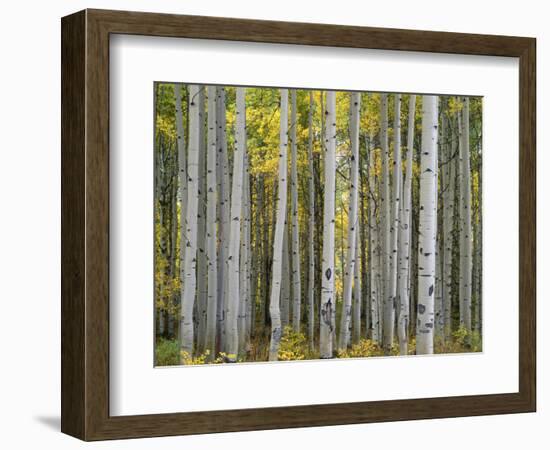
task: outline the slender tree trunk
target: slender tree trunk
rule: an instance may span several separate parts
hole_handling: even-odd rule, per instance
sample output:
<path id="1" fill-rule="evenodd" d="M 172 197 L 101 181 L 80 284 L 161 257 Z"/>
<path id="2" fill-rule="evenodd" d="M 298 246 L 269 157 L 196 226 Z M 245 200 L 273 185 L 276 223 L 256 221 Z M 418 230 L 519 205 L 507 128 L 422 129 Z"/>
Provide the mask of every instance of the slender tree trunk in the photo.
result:
<path id="1" fill-rule="evenodd" d="M 380 341 L 380 311 L 381 307 L 380 302 L 382 287 L 380 260 L 380 252 L 381 248 L 380 239 L 380 229 L 377 218 L 378 208 L 380 197 L 377 193 L 376 156 L 372 146 L 369 150 L 369 204 L 370 202 L 369 211 L 370 242 L 371 265 L 370 270 L 371 283 L 370 285 L 371 305 L 372 340 L 379 345 Z"/>
<path id="2" fill-rule="evenodd" d="M 290 324 L 290 313 L 292 292 L 291 285 L 291 269 L 289 251 L 289 239 L 288 223 L 285 210 L 285 219 L 283 243 L 282 267 L 281 296 L 280 304 L 281 314 L 281 322 L 283 330 Z"/>
<path id="3" fill-rule="evenodd" d="M 259 182 L 260 184 L 258 196 L 258 211 L 262 218 L 262 235 L 260 273 L 260 307 L 259 311 L 260 315 L 260 322 L 263 328 L 267 323 L 267 318 L 266 320 L 268 306 L 266 302 L 266 299 L 268 295 L 268 256 L 269 236 L 267 230 L 267 208 L 264 208 L 264 196 L 266 195 L 265 176 L 263 173 L 259 175 Z"/>
<path id="4" fill-rule="evenodd" d="M 255 336 L 256 330 L 256 313 L 258 302 L 258 282 L 261 269 L 259 266 L 261 263 L 261 211 L 259 203 L 259 199 L 261 194 L 260 176 L 256 176 L 255 183 L 256 189 L 256 205 L 255 220 L 253 229 L 255 230 L 254 242 L 251 267 L 252 274 L 251 281 L 251 316 L 250 320 L 251 324 L 250 328 L 251 335 Z"/>
<path id="5" fill-rule="evenodd" d="M 438 128 L 437 97 L 425 95 L 423 99 L 422 112 L 422 147 L 420 171 L 420 201 L 419 222 L 418 285 L 417 335 L 416 354 L 432 354 L 434 345 L 434 301 L 437 223 L 437 150 Z"/>
<path id="6" fill-rule="evenodd" d="M 459 114 L 461 114 L 460 141 L 460 178 L 461 200 L 461 213 L 460 266 L 460 278 L 461 282 L 460 291 L 460 318 L 461 324 L 469 334 L 472 330 L 471 321 L 471 304 L 472 282 L 472 246 L 471 205 L 471 189 L 470 166 L 469 125 L 469 97 L 462 98 L 463 108 Z"/>
<path id="7" fill-rule="evenodd" d="M 481 211 L 478 209 L 478 215 L 475 227 L 474 240 L 475 238 L 475 251 L 474 255 L 475 261 L 474 269 L 475 281 L 475 286 L 474 290 L 475 294 L 475 304 L 473 322 L 473 330 L 478 333 L 481 333 L 482 326 L 481 322 L 482 288 L 482 218 Z M 478 188 L 481 192 L 481 170 L 480 169 L 478 174 L 479 180 Z M 481 193 L 479 193 L 480 197 L 478 200 L 479 201 L 478 208 L 481 209 Z"/>
<path id="8" fill-rule="evenodd" d="M 382 318 L 383 324 L 383 345 L 385 350 L 391 347 L 392 343 L 393 325 L 393 307 L 390 296 L 390 281 L 391 261 L 390 257 L 391 247 L 391 213 L 390 174 L 390 154 L 387 131 L 388 125 L 388 94 L 381 94 L 381 104 L 380 108 L 381 114 L 380 135 L 382 155 L 382 181 L 383 187 L 381 195 L 382 219 L 380 228 L 382 244 L 381 252 L 382 262 L 382 284 L 383 314 Z"/>
<path id="9" fill-rule="evenodd" d="M 371 321 L 370 313 L 371 309 L 370 300 L 370 281 L 369 272 L 371 263 L 370 258 L 370 225 L 367 221 L 368 209 L 368 188 L 369 188 L 367 180 L 369 176 L 369 158 L 368 151 L 370 143 L 370 137 L 365 135 L 365 151 L 364 156 L 360 155 L 359 161 L 360 173 L 360 185 L 359 189 L 360 195 L 360 215 L 359 219 L 360 225 L 359 241 L 360 251 L 360 274 L 361 302 L 364 306 L 362 309 L 364 318 L 365 332 L 365 338 L 371 337 Z"/>
<path id="10" fill-rule="evenodd" d="M 246 152 L 246 136 L 245 138 L 244 166 L 243 169 L 243 189 L 241 239 L 240 268 L 239 276 L 240 294 L 238 322 L 239 348 L 239 354 L 244 357 L 249 349 L 248 342 L 249 332 L 249 314 L 250 310 L 249 303 L 249 246 L 249 222 L 248 179 L 248 160 Z"/>
<path id="11" fill-rule="evenodd" d="M 341 318 L 339 341 L 339 349 L 342 350 L 349 346 L 352 321 L 352 290 L 355 271 L 356 257 L 356 247 L 358 216 L 358 194 L 359 172 L 359 136 L 360 114 L 360 93 L 352 93 L 350 99 L 351 118 L 350 116 L 351 158 L 350 199 L 348 222 L 348 234 L 346 264 L 344 275 L 344 281 L 343 308 Z"/>
<path id="12" fill-rule="evenodd" d="M 314 247 L 315 225 L 315 191 L 314 174 L 313 151 L 313 126 L 314 102 L 313 93 L 311 90 L 310 95 L 308 122 L 309 133 L 308 140 L 309 196 L 308 228 L 309 232 L 308 241 L 308 270 L 308 333 L 310 349 L 314 349 L 315 315 L 315 258 Z"/>
<path id="13" fill-rule="evenodd" d="M 400 113 L 401 107 L 401 94 L 396 94 L 394 98 L 395 103 L 394 120 L 394 140 L 393 165 L 394 169 L 393 174 L 393 195 L 391 199 L 391 219 L 389 229 L 386 230 L 390 237 L 390 244 L 388 249 L 389 267 L 387 284 L 388 288 L 384 299 L 385 303 L 384 314 L 384 350 L 386 355 L 390 354 L 394 338 L 395 311 L 397 290 L 398 246 L 399 212 L 400 195 L 401 191 L 401 155 L 400 151 L 401 143 Z"/>
<path id="14" fill-rule="evenodd" d="M 165 336 L 165 325 L 167 313 L 167 299 L 164 294 L 166 287 L 166 282 L 168 273 L 168 253 L 167 230 L 168 215 L 166 210 L 167 196 L 167 191 L 166 172 L 167 174 L 166 155 L 167 152 L 164 146 L 164 140 L 159 136 L 158 143 L 158 150 L 159 154 L 157 167 L 158 191 L 159 195 L 158 208 L 159 214 L 160 240 L 159 244 L 160 248 L 161 261 L 166 265 L 162 268 L 162 272 L 165 276 L 161 281 L 157 294 L 157 301 L 161 301 L 158 310 L 158 323 L 157 334 L 161 336 Z"/>
<path id="15" fill-rule="evenodd" d="M 441 245 L 442 239 L 440 238 L 441 234 L 438 227 L 438 231 L 436 235 L 436 257 L 435 296 L 434 300 L 435 316 L 435 324 L 434 335 L 436 343 L 441 341 L 443 334 L 443 281 L 442 277 L 443 273 L 443 266 L 442 249 Z"/>
<path id="16" fill-rule="evenodd" d="M 353 343 L 358 344 L 361 338 L 361 311 L 362 301 L 361 276 L 360 265 L 366 264 L 364 260 L 360 260 L 360 250 L 359 239 L 356 239 L 355 244 L 355 250 L 356 260 L 354 266 L 353 304 Z M 356 229 L 357 236 L 360 236 L 360 231 L 361 229 L 360 222 L 358 219 Z"/>
<path id="17" fill-rule="evenodd" d="M 449 133 L 449 122 L 447 113 L 445 112 L 442 119 L 442 139 L 445 144 L 444 148 L 445 152 L 446 163 L 442 171 L 444 191 L 443 202 L 444 211 L 443 216 L 443 264 L 444 290 L 443 294 L 444 338 L 449 340 L 451 333 L 451 315 L 453 278 L 453 237 L 455 185 L 455 177 L 454 138 L 449 141 L 450 134 L 454 135 L 454 133 Z"/>
<path id="18" fill-rule="evenodd" d="M 475 148 L 476 155 L 477 187 L 478 185 L 476 200 L 477 207 L 474 222 L 474 239 L 475 243 L 474 248 L 474 280 L 473 295 L 475 295 L 475 303 L 472 330 L 481 335 L 482 327 L 482 249 L 483 241 L 482 237 L 483 233 L 482 200 L 482 167 L 481 148 Z"/>
<path id="19" fill-rule="evenodd" d="M 218 346 L 217 344 L 218 351 L 224 351 L 225 347 L 225 343 L 226 313 L 225 309 L 227 285 L 227 266 L 226 262 L 229 242 L 229 209 L 230 205 L 229 196 L 229 165 L 227 153 L 226 116 L 225 88 L 218 88 L 217 107 L 217 125 L 218 171 L 217 175 L 218 187 L 218 200 L 219 204 L 218 215 L 218 233 L 219 237 L 218 250 L 218 285 L 217 308 L 218 323 L 217 328 Z"/>
<path id="20" fill-rule="evenodd" d="M 416 95 L 410 95 L 409 102 L 407 140 L 407 152 L 405 174 L 403 185 L 403 197 L 400 210 L 401 216 L 399 230 L 399 249 L 398 289 L 399 301 L 398 330 L 398 336 L 400 351 L 400 355 L 408 355 L 409 307 L 409 283 L 410 279 L 409 275 L 410 269 L 411 252 L 410 245 L 410 224 L 412 180 L 412 171 L 414 148 L 414 137 L 416 98 Z"/>
<path id="21" fill-rule="evenodd" d="M 334 277 L 335 270 L 334 263 L 335 217 L 335 170 L 336 148 L 336 112 L 335 91 L 328 91 L 326 95 L 325 125 L 324 180 L 324 205 L 323 238 L 322 279 L 321 305 L 320 312 L 321 317 L 320 330 L 320 358 L 333 358 L 333 336 L 335 332 L 334 313 L 335 304 Z"/>
<path id="22" fill-rule="evenodd" d="M 270 305 L 271 329 L 271 335 L 269 355 L 269 360 L 274 361 L 278 360 L 278 354 L 282 331 L 281 325 L 280 302 L 283 243 L 285 223 L 287 196 L 287 163 L 288 141 L 288 89 L 281 89 L 280 94 L 281 98 L 280 103 L 280 142 L 278 176 L 278 187 L 277 216 L 274 235 L 273 254 L 272 279 Z"/>
<path id="23" fill-rule="evenodd" d="M 208 115 L 207 148 L 206 202 L 207 206 L 206 221 L 206 254 L 208 274 L 207 287 L 207 305 L 205 351 L 209 351 L 208 360 L 213 361 L 216 351 L 217 300 L 218 290 L 218 285 L 217 270 L 218 266 L 217 255 L 217 232 L 218 218 L 216 213 L 217 207 L 217 154 L 217 110 L 216 106 L 217 90 L 216 86 L 208 86 Z"/>
<path id="24" fill-rule="evenodd" d="M 183 288 L 184 276 L 184 268 L 186 241 L 185 228 L 187 202 L 187 173 L 185 133 L 183 121 L 182 84 L 174 84 L 175 93 L 176 121 L 176 136 L 178 152 L 178 162 L 179 180 L 178 187 L 180 203 L 180 240 L 179 255 L 180 281 Z M 169 327 L 173 333 L 174 324 L 172 318 L 169 321 Z M 179 298 L 184 289 L 181 288 Z M 181 297 L 179 300 L 181 305 Z"/>
<path id="25" fill-rule="evenodd" d="M 199 107 L 199 85 L 189 85 L 189 124 L 188 165 L 187 171 L 188 181 L 188 192 L 186 213 L 185 254 L 183 269 L 183 285 L 180 327 L 180 347 L 183 363 L 186 357 L 193 357 L 194 334 L 193 311 L 196 289 L 197 230 L 198 198 L 199 133 L 200 122 Z"/>
<path id="26" fill-rule="evenodd" d="M 245 88 L 236 88 L 236 114 L 235 137 L 235 146 L 233 160 L 233 169 L 230 216 L 230 230 L 229 245 L 227 257 L 228 293 L 226 300 L 226 357 L 228 362 L 236 362 L 239 351 L 238 326 L 238 317 L 241 292 L 239 272 L 240 268 L 240 247 L 243 181 L 243 174 L 244 158 L 246 147 L 245 142 L 246 138 L 245 123 L 246 119 L 245 102 Z"/>
<path id="27" fill-rule="evenodd" d="M 245 301 L 245 308 L 246 312 L 245 323 L 245 344 L 244 348 L 247 353 L 250 351 L 250 341 L 252 325 L 251 326 L 252 308 L 252 300 L 251 285 L 252 275 L 251 264 L 252 260 L 251 239 L 251 228 L 252 224 L 251 215 L 251 203 L 250 180 L 250 173 L 248 152 L 248 148 L 245 140 L 245 168 L 244 181 L 245 199 L 244 218 L 246 226 L 244 230 L 245 246 L 244 244 L 245 258 L 245 290 L 246 294 Z"/>
<path id="28" fill-rule="evenodd" d="M 271 211 L 271 221 L 266 221 L 267 229 L 268 242 L 272 242 L 274 234 L 276 220 L 277 208 L 274 207 L 270 208 L 266 208 L 266 211 Z M 268 282 L 268 286 L 271 281 L 273 266 L 273 245 L 267 245 L 267 268 L 266 270 Z M 272 190 L 270 194 L 272 197 L 272 201 L 270 205 L 277 205 L 277 196 L 278 192 L 276 179 L 272 181 Z M 288 221 L 288 209 L 289 205 L 288 198 L 289 190 L 287 185 L 287 208 L 286 213 L 287 215 L 285 219 Z M 269 299 L 266 299 L 266 309 L 269 311 L 268 307 L 269 303 Z M 265 323 L 269 324 L 269 313 Z M 291 271 L 290 264 L 289 266 L 289 271 Z M 290 156 L 287 152 L 287 158 Z"/>
<path id="29" fill-rule="evenodd" d="M 197 302 L 199 315 L 198 318 L 198 324 L 197 349 L 199 353 L 203 353 L 205 348 L 206 334 L 207 292 L 207 265 L 205 248 L 206 242 L 206 179 L 205 175 L 206 159 L 206 146 L 205 125 L 206 114 L 205 107 L 205 88 L 201 88 L 199 92 L 199 160 L 198 193 L 199 197 L 198 204 L 198 215 L 197 224 L 198 228 L 197 241 Z"/>
<path id="30" fill-rule="evenodd" d="M 292 316 L 292 323 L 293 331 L 297 333 L 300 332 L 301 313 L 301 280 L 300 257 L 299 227 L 298 216 L 298 201 L 297 178 L 297 118 L 296 89 L 290 90 L 291 100 L 291 125 L 290 132 L 291 154 L 291 209 L 292 231 L 292 295 L 293 299 Z"/>

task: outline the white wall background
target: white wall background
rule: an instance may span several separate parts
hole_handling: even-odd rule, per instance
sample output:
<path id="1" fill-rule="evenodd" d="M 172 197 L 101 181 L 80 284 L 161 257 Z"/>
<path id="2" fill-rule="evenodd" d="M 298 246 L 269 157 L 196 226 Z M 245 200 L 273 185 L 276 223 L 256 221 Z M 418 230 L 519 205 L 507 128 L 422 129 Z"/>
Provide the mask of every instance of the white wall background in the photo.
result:
<path id="1" fill-rule="evenodd" d="M 0 221 L 0 332 L 2 367 L 0 374 L 0 444 L 5 448 L 47 448 L 66 449 L 80 448 L 86 445 L 59 432 L 60 396 L 60 17 L 86 7 L 137 10 L 250 18 L 481 33 L 534 36 L 538 38 L 538 149 L 550 146 L 550 134 L 545 126 L 550 120 L 550 92 L 546 80 L 550 75 L 550 30 L 547 25 L 548 12 L 543 1 L 529 0 L 519 2 L 462 0 L 454 5 L 434 0 L 398 0 L 372 3 L 343 0 L 337 2 L 281 0 L 275 2 L 207 0 L 200 1 L 83 0 L 38 2 L 5 2 L 0 17 L 0 125 L 0 197 L 2 214 Z M 543 301 L 550 286 L 545 272 L 549 269 L 550 244 L 543 231 L 550 226 L 550 212 L 544 209 L 543 200 L 550 192 L 550 180 L 544 178 L 544 170 L 550 170 L 550 156 L 539 150 L 538 167 L 538 242 L 538 305 L 538 413 L 532 414 L 301 429 L 185 437 L 147 439 L 93 444 L 97 448 L 175 448 L 198 449 L 219 447 L 244 449 L 307 448 L 327 449 L 342 445 L 351 446 L 425 449 L 443 443 L 446 449 L 516 448 L 543 449 L 550 443 L 547 428 L 550 417 L 550 392 L 545 382 L 548 377 L 550 331 L 543 326 L 549 310 Z"/>

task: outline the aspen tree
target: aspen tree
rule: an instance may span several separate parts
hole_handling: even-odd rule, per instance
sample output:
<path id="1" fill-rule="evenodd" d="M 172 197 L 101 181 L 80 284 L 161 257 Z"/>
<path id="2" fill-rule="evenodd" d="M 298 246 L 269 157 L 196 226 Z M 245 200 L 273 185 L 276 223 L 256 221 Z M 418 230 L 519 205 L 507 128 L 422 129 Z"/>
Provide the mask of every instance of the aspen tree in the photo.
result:
<path id="1" fill-rule="evenodd" d="M 238 318 L 239 354 L 243 356 L 248 352 L 248 335 L 249 323 L 248 319 L 249 311 L 249 263 L 248 259 L 249 255 L 248 249 L 249 241 L 249 214 L 248 191 L 248 160 L 246 152 L 246 135 L 245 137 L 245 149 L 244 156 L 242 198 L 243 196 L 241 213 L 242 217 L 241 222 L 241 240 L 240 244 L 241 248 L 240 252 L 239 285 L 240 290 Z"/>
<path id="2" fill-rule="evenodd" d="M 359 136 L 360 114 L 360 97 L 359 93 L 352 93 L 350 96 L 350 108 L 351 112 L 350 119 L 351 161 L 350 194 L 350 200 L 348 220 L 348 229 L 347 252 L 345 265 L 344 280 L 343 308 L 341 318 L 340 327 L 339 342 L 338 346 L 340 350 L 347 348 L 350 342 L 350 334 L 352 322 L 352 290 L 355 271 L 356 257 L 356 247 L 358 216 L 358 194 L 359 172 Z"/>
<path id="3" fill-rule="evenodd" d="M 182 285 L 184 280 L 184 268 L 186 241 L 185 234 L 185 228 L 187 201 L 186 148 L 183 119 L 182 85 L 178 83 L 174 85 L 175 95 L 176 129 L 176 138 L 178 153 L 178 192 L 180 203 L 180 218 L 179 225 L 180 229 L 179 266 L 180 273 L 179 275 Z M 173 328 L 173 321 L 169 321 L 170 328 Z M 180 302 L 181 298 L 181 289 L 180 296 Z"/>
<path id="4" fill-rule="evenodd" d="M 228 362 L 236 362 L 239 351 L 238 326 L 239 303 L 241 294 L 239 273 L 240 267 L 240 247 L 243 182 L 243 174 L 244 158 L 246 147 L 245 143 L 246 137 L 245 124 L 246 120 L 245 99 L 245 88 L 236 88 L 236 114 L 235 137 L 235 146 L 233 160 L 233 170 L 230 215 L 230 232 L 227 259 L 228 295 L 226 299 L 226 357 Z"/>
<path id="5" fill-rule="evenodd" d="M 328 91 L 326 95 L 324 150 L 324 203 L 323 226 L 322 285 L 320 315 L 320 358 L 333 358 L 333 342 L 335 330 L 334 314 L 335 306 L 334 275 L 335 275 L 334 258 L 335 228 L 335 199 L 336 121 L 336 112 L 335 91 Z"/>
<path id="6" fill-rule="evenodd" d="M 390 237 L 390 246 L 387 248 L 389 269 L 387 273 L 389 278 L 386 282 L 388 289 L 386 292 L 384 300 L 385 304 L 384 313 L 384 348 L 385 354 L 389 354 L 393 345 L 394 335 L 395 312 L 397 291 L 398 247 L 399 208 L 401 193 L 401 179 L 402 175 L 401 164 L 401 130 L 400 125 L 401 95 L 397 93 L 394 97 L 394 125 L 393 178 L 393 184 L 391 202 L 391 206 L 389 230 L 386 230 Z"/>
<path id="7" fill-rule="evenodd" d="M 185 255 L 183 267 L 183 285 L 180 324 L 180 348 L 183 362 L 186 357 L 193 357 L 194 332 L 193 311 L 195 301 L 196 287 L 197 235 L 198 191 L 199 137 L 200 118 L 199 113 L 199 85 L 189 85 L 189 131 L 187 175 L 188 179 L 186 221 L 186 227 L 183 240 L 185 241 Z"/>
<path id="8" fill-rule="evenodd" d="M 461 281 L 459 293 L 460 307 L 460 323 L 469 334 L 472 330 L 471 321 L 472 270 L 472 251 L 471 198 L 470 151 L 469 138 L 469 97 L 462 97 L 462 102 L 463 106 L 460 112 L 460 136 L 459 140 L 460 162 L 460 186 L 461 190 L 460 195 L 461 200 L 460 207 L 461 228 L 460 241 L 460 281 Z"/>
<path id="9" fill-rule="evenodd" d="M 207 306 L 205 350 L 209 351 L 209 360 L 211 361 L 215 355 L 216 333 L 217 318 L 216 313 L 218 288 L 217 267 L 218 269 L 217 254 L 217 231 L 218 219 L 216 211 L 217 209 L 217 172 L 216 168 L 217 156 L 217 111 L 216 107 L 217 89 L 215 86 L 208 86 L 208 108 L 207 149 L 206 202 L 207 206 L 206 221 L 206 254 L 208 274 L 207 293 Z"/>
<path id="10" fill-rule="evenodd" d="M 197 234 L 197 298 L 198 324 L 197 349 L 199 353 L 203 353 L 205 348 L 206 334 L 207 296 L 207 264 L 205 247 L 206 243 L 206 179 L 205 175 L 206 163 L 206 144 L 205 127 L 206 113 L 205 106 L 206 88 L 204 87 L 199 90 L 199 155 L 198 178 L 198 208 L 197 225 L 198 229 Z"/>
<path id="11" fill-rule="evenodd" d="M 159 200 L 158 203 L 160 234 L 159 250 L 163 260 L 167 259 L 168 246 L 166 229 L 167 215 L 165 210 L 166 198 L 166 174 L 167 170 L 165 162 L 165 155 L 166 151 L 164 147 L 162 136 L 159 136 L 158 141 L 158 155 L 156 169 L 156 173 L 157 181 L 156 185 Z M 165 332 L 166 310 L 166 306 L 164 303 L 159 309 L 157 317 L 158 321 L 157 326 L 157 334 L 163 336 Z M 166 284 L 165 280 L 161 282 L 159 295 L 162 292 Z M 161 295 L 159 298 L 163 304 L 165 300 Z M 166 275 L 166 268 L 163 269 Z"/>
<path id="12" fill-rule="evenodd" d="M 269 360 L 274 361 L 278 360 L 278 353 L 282 333 L 280 305 L 281 280 L 283 244 L 287 199 L 287 182 L 288 124 L 288 89 L 280 89 L 280 122 L 279 145 L 278 186 L 277 212 L 274 235 L 273 252 L 272 280 L 269 310 L 271 319 L 271 333 L 269 355 Z"/>
<path id="13" fill-rule="evenodd" d="M 354 266 L 353 296 L 353 343 L 358 344 L 361 337 L 361 317 L 362 295 L 361 277 L 360 266 L 366 263 L 360 259 L 360 247 L 359 242 L 360 230 L 362 226 L 358 218 L 356 229 L 357 237 L 355 241 L 355 254 L 356 258 Z"/>
<path id="14" fill-rule="evenodd" d="M 261 263 L 261 210 L 259 201 L 261 194 L 260 176 L 255 176 L 255 189 L 256 193 L 255 204 L 256 208 L 254 224 L 254 245 L 252 250 L 251 273 L 251 302 L 250 331 L 254 336 L 256 328 L 256 313 L 259 295 L 258 294 L 258 282 L 260 278 L 261 268 L 259 267 Z"/>
<path id="15" fill-rule="evenodd" d="M 252 294 L 251 290 L 252 284 L 252 270 L 251 266 L 252 260 L 251 237 L 251 226 L 252 228 L 251 210 L 250 167 L 247 143 L 245 139 L 245 165 L 244 182 L 245 198 L 244 218 L 246 226 L 243 231 L 245 241 L 244 245 L 245 259 L 245 290 L 246 294 L 245 299 L 245 311 L 246 315 L 245 320 L 245 349 L 247 353 L 250 349 L 250 341 L 252 325 Z M 246 126 L 245 131 L 246 134 Z"/>
<path id="16" fill-rule="evenodd" d="M 380 344 L 380 311 L 381 309 L 380 300 L 382 289 L 380 258 L 381 245 L 380 244 L 380 229 L 377 217 L 378 208 L 380 197 L 377 189 L 378 185 L 376 171 L 376 154 L 373 148 L 369 148 L 369 153 L 369 216 L 370 238 L 370 250 L 371 260 L 370 275 L 371 281 L 370 285 L 371 305 L 372 339 L 375 343 Z"/>
<path id="17" fill-rule="evenodd" d="M 398 319 L 398 336 L 400 351 L 400 355 L 406 355 L 408 351 L 409 305 L 409 291 L 411 250 L 410 245 L 410 215 L 412 204 L 411 200 L 412 180 L 412 171 L 414 147 L 414 137 L 416 96 L 411 94 L 409 98 L 408 117 L 407 142 L 407 151 L 405 173 L 403 184 L 403 196 L 400 209 L 401 215 L 399 230 L 399 258 L 398 281 L 399 310 Z"/>
<path id="18" fill-rule="evenodd" d="M 420 162 L 420 192 L 418 269 L 418 297 L 416 347 L 416 354 L 432 354 L 434 343 L 434 304 L 437 222 L 437 149 L 438 129 L 437 96 L 424 95 L 422 101 L 422 148 Z"/>
<path id="19" fill-rule="evenodd" d="M 297 160 L 297 116 L 296 89 L 290 90 L 291 100 L 291 126 L 290 131 L 291 153 L 291 204 L 292 236 L 292 296 L 293 300 L 292 305 L 292 322 L 293 332 L 300 332 L 301 311 L 301 281 L 300 258 L 299 224 L 298 219 Z"/>
<path id="20" fill-rule="evenodd" d="M 217 121 L 218 127 L 217 131 L 218 165 L 218 200 L 219 204 L 218 212 L 219 216 L 218 221 L 218 233 L 219 237 L 218 250 L 218 302 L 217 306 L 218 326 L 217 337 L 218 335 L 218 347 L 220 351 L 224 351 L 225 347 L 226 319 L 226 309 L 227 287 L 228 278 L 227 273 L 227 257 L 229 241 L 230 219 L 229 221 L 230 210 L 229 175 L 229 164 L 227 152 L 226 117 L 226 109 L 225 88 L 221 87 L 218 89 L 217 106 Z"/>
<path id="21" fill-rule="evenodd" d="M 283 330 L 290 324 L 290 314 L 292 293 L 291 282 L 291 270 L 289 246 L 289 238 L 288 221 L 285 213 L 284 235 L 283 240 L 282 271 L 281 292 L 280 308 L 281 312 L 281 322 Z"/>
<path id="22" fill-rule="evenodd" d="M 454 221 L 455 185 L 455 135 L 450 128 L 449 120 L 447 112 L 445 111 L 442 118 L 442 138 L 445 144 L 444 149 L 444 154 L 446 159 L 446 163 L 442 171 L 443 183 L 444 188 L 443 201 L 443 278 L 444 278 L 443 287 L 443 332 L 445 339 L 449 339 L 451 334 L 451 306 L 453 282 L 453 243 Z"/>
<path id="23" fill-rule="evenodd" d="M 392 346 L 392 342 L 387 343 L 392 334 L 393 324 L 389 319 L 393 315 L 392 308 L 392 303 L 389 295 L 391 236 L 390 228 L 391 218 L 390 168 L 389 170 L 390 160 L 388 137 L 388 94 L 380 94 L 380 135 L 382 158 L 382 172 L 381 177 L 382 189 L 380 194 L 381 212 L 380 230 L 381 248 L 381 292 L 383 313 L 382 315 L 383 345 L 385 349 Z"/>
<path id="24" fill-rule="evenodd" d="M 310 349 L 314 348 L 315 312 L 315 261 L 314 246 L 315 226 L 315 191 L 314 174 L 313 151 L 313 127 L 314 101 L 313 92 L 311 91 L 309 97 L 308 128 L 308 167 L 309 171 L 308 175 L 309 193 L 308 232 L 309 233 L 308 256 L 309 260 L 308 265 L 308 333 Z"/>

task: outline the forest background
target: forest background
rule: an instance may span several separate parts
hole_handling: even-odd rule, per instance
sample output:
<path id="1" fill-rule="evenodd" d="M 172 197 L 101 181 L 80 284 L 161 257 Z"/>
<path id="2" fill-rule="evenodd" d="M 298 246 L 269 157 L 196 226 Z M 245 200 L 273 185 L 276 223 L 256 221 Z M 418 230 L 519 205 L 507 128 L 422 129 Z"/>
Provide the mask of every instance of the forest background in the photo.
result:
<path id="1" fill-rule="evenodd" d="M 481 351 L 481 194 L 482 98 L 339 92 L 333 93 L 333 112 L 327 102 L 331 94 L 321 91 L 204 86 L 156 83 L 155 148 L 156 185 L 155 200 L 156 361 L 158 365 L 245 361 L 286 360 L 444 352 Z M 433 199 L 437 213 L 435 223 L 432 295 L 433 330 L 418 331 L 418 281 L 425 277 L 418 263 L 420 218 L 421 162 L 423 151 L 423 97 L 435 101 L 434 179 L 437 186 Z M 330 348 L 323 346 L 323 307 L 324 239 L 326 163 L 330 140 L 334 141 L 333 218 L 333 292 L 329 330 Z M 230 259 L 232 219 L 239 219 L 238 263 Z M 273 285 L 278 285 L 277 327 L 273 327 Z M 430 346 L 418 350 L 415 337 L 430 332 Z M 284 221 L 281 243 L 275 242 L 278 217 Z M 239 166 L 238 135 L 244 136 L 244 156 Z M 284 178 L 286 202 L 281 211 L 279 191 Z M 184 258 L 188 247 L 197 248 L 188 259 Z M 191 140 L 197 143 L 194 156 L 190 156 Z M 191 178 L 190 157 L 197 171 Z M 230 197 L 238 191 L 239 205 Z M 277 260 L 281 261 L 279 273 L 274 273 Z M 215 288 L 208 280 L 217 277 Z M 182 328 L 192 335 L 186 340 Z M 191 281 L 186 292 L 184 279 Z M 281 145 L 286 137 L 284 157 Z M 231 296 L 239 299 L 231 306 Z M 279 257 L 276 248 L 283 246 Z"/>

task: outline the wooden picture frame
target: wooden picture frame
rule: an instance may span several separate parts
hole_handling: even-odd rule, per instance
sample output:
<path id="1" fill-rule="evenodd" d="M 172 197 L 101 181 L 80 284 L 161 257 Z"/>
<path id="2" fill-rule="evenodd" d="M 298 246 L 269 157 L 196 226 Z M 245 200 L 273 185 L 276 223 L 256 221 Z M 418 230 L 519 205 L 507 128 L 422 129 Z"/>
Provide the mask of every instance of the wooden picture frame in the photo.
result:
<path id="1" fill-rule="evenodd" d="M 531 38 L 296 23 L 100 10 L 86 10 L 62 18 L 62 349 L 62 432 L 86 440 L 114 439 L 315 426 L 526 412 L 536 411 L 536 200 L 536 40 Z M 253 409 L 126 416 L 109 416 L 109 38 L 110 34 L 122 34 L 307 45 L 511 57 L 519 57 L 519 180 L 519 391 L 514 393 L 264 408 Z"/>

